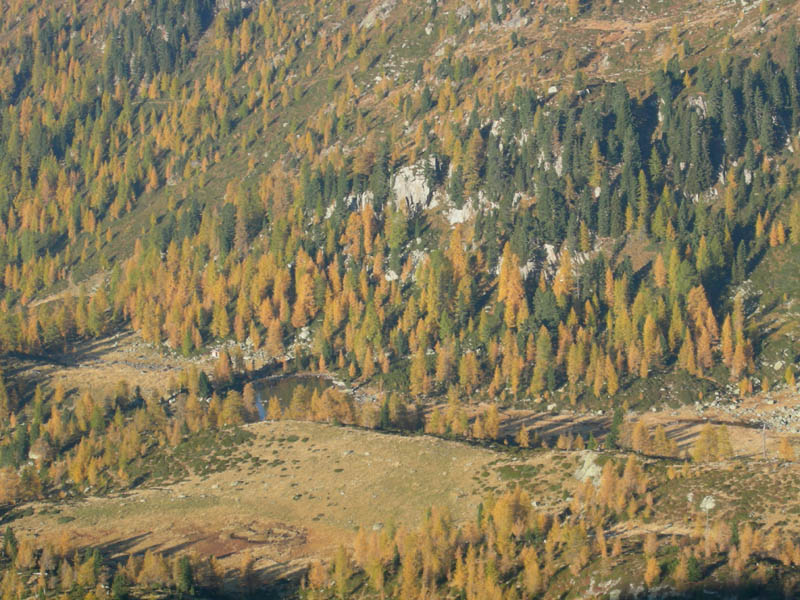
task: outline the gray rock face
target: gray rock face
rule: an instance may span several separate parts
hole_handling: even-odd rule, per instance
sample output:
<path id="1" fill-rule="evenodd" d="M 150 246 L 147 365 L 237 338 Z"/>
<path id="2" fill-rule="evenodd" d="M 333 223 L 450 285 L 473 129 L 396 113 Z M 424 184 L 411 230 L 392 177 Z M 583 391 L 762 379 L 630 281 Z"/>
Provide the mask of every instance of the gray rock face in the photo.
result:
<path id="1" fill-rule="evenodd" d="M 361 22 L 361 28 L 371 28 L 379 21 L 386 19 L 392 11 L 396 4 L 396 0 L 385 0 L 385 1 L 374 7 L 370 10 Z"/>
<path id="2" fill-rule="evenodd" d="M 602 473 L 602 468 L 594 462 L 596 457 L 593 452 L 587 451 L 583 457 L 583 464 L 578 469 L 574 475 L 575 479 L 581 481 L 585 481 L 590 478 L 594 484 L 598 486 Z"/>
<path id="3" fill-rule="evenodd" d="M 372 203 L 374 196 L 373 191 L 368 190 L 358 194 L 351 194 L 346 197 L 345 202 L 350 210 L 360 211 L 364 209 L 367 204 Z"/>
<path id="4" fill-rule="evenodd" d="M 417 164 L 403 167 L 394 175 L 393 188 L 397 208 L 409 214 L 414 214 L 431 207 L 432 191 L 429 186 L 421 165 Z"/>
<path id="5" fill-rule="evenodd" d="M 462 208 L 460 209 L 453 207 L 447 212 L 447 218 L 450 225 L 454 225 L 464 223 L 468 221 L 474 217 L 475 211 L 470 202 L 466 202 Z"/>
<path id="6" fill-rule="evenodd" d="M 699 112 L 704 118 L 707 116 L 707 105 L 704 97 L 700 96 L 691 96 L 688 101 L 689 106 L 696 108 Z"/>
<path id="7" fill-rule="evenodd" d="M 372 191 L 367 190 L 359 194 L 352 194 L 352 193 L 345 197 L 343 203 L 346 209 L 350 211 L 359 211 L 363 210 L 365 206 L 373 201 L 374 195 Z M 336 205 L 334 201 L 326 210 L 326 219 L 330 219 L 336 209 Z"/>

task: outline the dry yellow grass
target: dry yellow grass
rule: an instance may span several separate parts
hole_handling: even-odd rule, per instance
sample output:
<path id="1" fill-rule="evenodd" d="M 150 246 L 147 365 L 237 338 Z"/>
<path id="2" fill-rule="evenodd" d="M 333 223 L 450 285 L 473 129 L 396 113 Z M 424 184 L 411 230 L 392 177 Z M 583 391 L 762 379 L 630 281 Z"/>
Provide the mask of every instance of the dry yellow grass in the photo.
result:
<path id="1" fill-rule="evenodd" d="M 276 423 L 263 422 L 246 426 L 257 438 L 238 449 L 267 461 L 283 461 L 270 466 L 252 467 L 248 461 L 205 477 L 191 476 L 176 484 L 138 488 L 122 494 L 55 503 L 33 503 L 34 514 L 14 521 L 17 533 L 59 539 L 67 532 L 76 547 L 100 546 L 118 557 L 151 549 L 168 553 L 182 551 L 218 556 L 225 567 L 234 568 L 241 563 L 240 552 L 252 553 L 260 569 L 285 573 L 304 565 L 310 557 L 330 555 L 337 545 L 349 542 L 358 525 L 382 527 L 394 523 L 412 526 L 419 522 L 428 506 L 446 506 L 458 520 L 472 518 L 488 486 L 507 486 L 496 469 L 514 460 L 503 452 L 424 436 L 410 437 L 318 424 L 285 421 Z M 547 463 L 545 453 L 530 454 L 530 463 Z"/>

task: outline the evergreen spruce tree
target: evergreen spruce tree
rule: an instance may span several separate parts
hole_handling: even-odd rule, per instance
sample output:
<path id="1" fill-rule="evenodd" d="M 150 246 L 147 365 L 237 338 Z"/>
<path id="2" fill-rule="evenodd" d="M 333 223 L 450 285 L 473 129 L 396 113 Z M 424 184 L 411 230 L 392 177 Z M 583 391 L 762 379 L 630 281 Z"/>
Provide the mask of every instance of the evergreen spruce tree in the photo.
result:
<path id="1" fill-rule="evenodd" d="M 722 105 L 722 117 L 723 135 L 725 146 L 725 151 L 729 161 L 734 160 L 740 155 L 742 133 L 739 112 L 734 93 L 729 86 L 725 86 L 723 90 Z"/>
<path id="2" fill-rule="evenodd" d="M 773 122 L 773 114 L 768 106 L 764 106 L 759 121 L 759 141 L 763 149 L 767 153 L 772 153 L 775 149 L 775 141 L 776 137 L 775 126 Z"/>

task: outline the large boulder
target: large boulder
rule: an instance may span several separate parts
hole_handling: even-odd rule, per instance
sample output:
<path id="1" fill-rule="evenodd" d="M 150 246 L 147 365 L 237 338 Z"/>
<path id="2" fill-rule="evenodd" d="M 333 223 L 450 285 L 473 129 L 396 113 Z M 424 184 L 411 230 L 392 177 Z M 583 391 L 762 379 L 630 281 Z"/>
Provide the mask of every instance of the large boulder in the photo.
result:
<path id="1" fill-rule="evenodd" d="M 44 437 L 39 437 L 31 446 L 29 450 L 28 457 L 31 460 L 38 462 L 44 462 L 50 460 L 52 457 L 53 452 L 51 447 Z"/>

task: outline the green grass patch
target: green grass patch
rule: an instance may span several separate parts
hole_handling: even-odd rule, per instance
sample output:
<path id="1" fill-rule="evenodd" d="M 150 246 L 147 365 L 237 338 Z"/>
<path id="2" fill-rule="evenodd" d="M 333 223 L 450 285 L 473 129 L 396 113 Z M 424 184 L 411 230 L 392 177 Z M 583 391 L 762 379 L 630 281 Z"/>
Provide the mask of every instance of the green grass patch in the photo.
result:
<path id="1" fill-rule="evenodd" d="M 498 469 L 498 473 L 501 479 L 505 481 L 515 481 L 533 478 L 538 474 L 539 470 L 536 466 L 530 465 L 504 465 Z"/>

